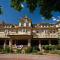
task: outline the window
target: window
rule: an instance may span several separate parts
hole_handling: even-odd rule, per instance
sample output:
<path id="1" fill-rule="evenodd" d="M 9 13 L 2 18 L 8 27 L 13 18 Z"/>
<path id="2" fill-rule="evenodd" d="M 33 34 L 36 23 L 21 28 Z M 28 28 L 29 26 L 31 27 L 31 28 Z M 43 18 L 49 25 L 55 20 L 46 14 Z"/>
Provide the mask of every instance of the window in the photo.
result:
<path id="1" fill-rule="evenodd" d="M 26 32 L 30 31 L 26 29 Z"/>
<path id="2" fill-rule="evenodd" d="M 22 32 L 25 32 L 25 29 L 22 29 Z"/>
<path id="3" fill-rule="evenodd" d="M 51 29 L 50 32 L 51 33 L 52 33 Z"/>
<path id="4" fill-rule="evenodd" d="M 45 30 L 45 33 L 48 33 L 48 30 Z"/>
<path id="5" fill-rule="evenodd" d="M 23 29 L 23 32 L 25 32 L 25 29 Z"/>
<path id="6" fill-rule="evenodd" d="M 39 30 L 35 31 L 38 33 L 39 33 Z"/>

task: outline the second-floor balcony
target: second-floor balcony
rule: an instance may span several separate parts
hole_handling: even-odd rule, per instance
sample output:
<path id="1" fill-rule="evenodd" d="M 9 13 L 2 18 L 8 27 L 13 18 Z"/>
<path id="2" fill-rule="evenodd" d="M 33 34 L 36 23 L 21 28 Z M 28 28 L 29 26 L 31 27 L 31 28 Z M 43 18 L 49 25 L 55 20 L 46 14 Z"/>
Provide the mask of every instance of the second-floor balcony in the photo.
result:
<path id="1" fill-rule="evenodd" d="M 10 32 L 6 35 L 31 35 L 31 32 Z"/>
<path id="2" fill-rule="evenodd" d="M 28 33 L 24 32 L 10 32 L 6 33 L 4 32 L 0 32 L 0 38 L 8 38 L 8 35 L 33 35 L 33 38 L 59 38 L 60 36 L 58 33 L 49 33 L 51 34 L 43 33 L 37 33 L 31 34 L 31 32 L 26 32 Z"/>
<path id="3" fill-rule="evenodd" d="M 36 34 L 32 36 L 34 37 L 32 38 L 58 38 L 58 34 Z"/>
<path id="4" fill-rule="evenodd" d="M 8 35 L 3 32 L 0 32 L 0 38 L 11 38 L 7 36 Z"/>

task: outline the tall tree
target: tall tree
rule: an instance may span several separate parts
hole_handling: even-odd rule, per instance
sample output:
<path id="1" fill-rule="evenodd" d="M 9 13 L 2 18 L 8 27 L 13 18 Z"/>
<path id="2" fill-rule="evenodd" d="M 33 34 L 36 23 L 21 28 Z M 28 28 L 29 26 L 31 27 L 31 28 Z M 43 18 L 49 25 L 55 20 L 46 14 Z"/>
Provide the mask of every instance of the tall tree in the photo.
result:
<path id="1" fill-rule="evenodd" d="M 59 11 L 60 13 L 60 0 L 11 0 L 11 6 L 16 9 L 16 10 L 21 11 L 22 9 L 21 3 L 24 2 L 26 2 L 28 9 L 29 7 L 30 12 L 34 12 L 34 11 L 37 7 L 40 8 L 40 14 L 46 18 L 48 19 L 52 17 L 52 12 L 55 11 Z"/>

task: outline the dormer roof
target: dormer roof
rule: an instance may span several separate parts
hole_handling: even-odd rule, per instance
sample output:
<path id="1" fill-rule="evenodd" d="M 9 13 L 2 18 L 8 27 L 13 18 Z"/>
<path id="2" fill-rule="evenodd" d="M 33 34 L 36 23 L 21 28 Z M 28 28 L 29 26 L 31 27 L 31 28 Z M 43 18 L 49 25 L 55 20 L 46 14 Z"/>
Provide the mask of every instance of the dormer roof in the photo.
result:
<path id="1" fill-rule="evenodd" d="M 26 16 L 25 16 L 19 21 L 22 23 L 24 23 L 27 19 L 28 22 L 32 23 L 32 20 Z"/>

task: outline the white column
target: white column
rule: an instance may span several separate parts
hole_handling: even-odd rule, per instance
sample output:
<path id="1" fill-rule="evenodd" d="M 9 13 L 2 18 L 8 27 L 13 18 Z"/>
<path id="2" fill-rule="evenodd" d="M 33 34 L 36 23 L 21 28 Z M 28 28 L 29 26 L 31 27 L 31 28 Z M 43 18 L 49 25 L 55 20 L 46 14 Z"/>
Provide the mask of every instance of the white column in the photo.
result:
<path id="1" fill-rule="evenodd" d="M 41 45 L 41 41 L 39 39 L 39 46 L 40 52 L 42 50 Z"/>
<path id="2" fill-rule="evenodd" d="M 31 39 L 28 39 L 28 47 L 32 46 L 31 45 Z"/>
<path id="3" fill-rule="evenodd" d="M 9 42 L 9 46 L 11 49 L 12 45 L 12 40 L 10 38 Z"/>
<path id="4" fill-rule="evenodd" d="M 5 49 L 6 47 L 6 41 L 5 39 L 3 48 Z"/>
<path id="5" fill-rule="evenodd" d="M 21 22 L 19 22 L 19 27 L 21 27 Z"/>
<path id="6" fill-rule="evenodd" d="M 31 23 L 29 23 L 29 27 L 31 27 Z"/>

